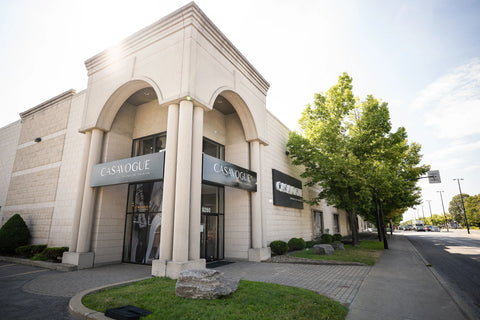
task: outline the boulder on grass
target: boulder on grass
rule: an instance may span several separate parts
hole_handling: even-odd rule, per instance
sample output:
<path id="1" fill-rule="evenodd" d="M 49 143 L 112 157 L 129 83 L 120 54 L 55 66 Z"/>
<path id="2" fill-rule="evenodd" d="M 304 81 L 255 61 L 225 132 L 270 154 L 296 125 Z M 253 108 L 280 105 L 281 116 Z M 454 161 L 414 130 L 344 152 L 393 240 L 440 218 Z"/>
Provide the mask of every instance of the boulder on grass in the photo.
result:
<path id="1" fill-rule="evenodd" d="M 344 245 L 342 242 L 335 242 L 331 244 L 335 251 L 336 250 L 345 250 Z"/>
<path id="2" fill-rule="evenodd" d="M 238 289 L 238 280 L 229 279 L 225 278 L 223 273 L 219 271 L 211 269 L 200 269 L 196 270 L 186 270 L 181 272 L 177 281 L 175 290 L 176 296 L 194 299 L 216 299 L 223 296 L 226 296 L 234 292 Z"/>
<path id="3" fill-rule="evenodd" d="M 332 255 L 334 252 L 334 248 L 329 244 L 318 244 L 313 246 L 314 253 L 320 255 Z"/>

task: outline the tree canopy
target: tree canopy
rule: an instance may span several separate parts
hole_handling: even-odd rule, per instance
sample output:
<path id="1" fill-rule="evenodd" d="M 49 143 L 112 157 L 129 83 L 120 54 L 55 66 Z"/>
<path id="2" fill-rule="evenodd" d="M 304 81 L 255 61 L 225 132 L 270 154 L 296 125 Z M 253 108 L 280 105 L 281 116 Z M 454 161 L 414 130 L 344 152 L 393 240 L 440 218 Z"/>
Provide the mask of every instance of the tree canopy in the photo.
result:
<path id="1" fill-rule="evenodd" d="M 352 94 L 352 78 L 345 73 L 338 78 L 338 82 L 324 94 L 318 93 L 314 95 L 313 105 L 308 104 L 299 121 L 300 131 L 291 133 L 287 145 L 293 164 L 303 167 L 302 177 L 307 178 L 307 185 L 320 185 L 322 190 L 310 203 L 317 203 L 324 198 L 328 203 L 346 211 L 349 218 L 354 243 L 357 243 L 356 234 L 358 228 L 356 224 L 356 214 L 360 215 L 368 221 L 375 221 L 373 194 L 382 201 L 382 205 L 388 219 L 402 214 L 408 207 L 419 204 L 420 190 L 416 185 L 418 178 L 427 172 L 430 167 L 423 165 L 419 165 L 421 160 L 420 145 L 415 143 L 408 144 L 406 130 L 402 126 L 392 133 L 388 104 L 368 95 L 362 102 Z"/>
<path id="2" fill-rule="evenodd" d="M 449 203 L 449 208 L 448 210 L 451 215 L 453 220 L 460 224 L 460 225 L 465 226 L 465 219 L 464 217 L 462 203 L 460 194 L 456 195 L 455 195 Z M 466 201 L 470 196 L 470 195 L 463 193 L 462 194 L 464 200 L 465 208 L 467 207 L 466 202 Z"/>

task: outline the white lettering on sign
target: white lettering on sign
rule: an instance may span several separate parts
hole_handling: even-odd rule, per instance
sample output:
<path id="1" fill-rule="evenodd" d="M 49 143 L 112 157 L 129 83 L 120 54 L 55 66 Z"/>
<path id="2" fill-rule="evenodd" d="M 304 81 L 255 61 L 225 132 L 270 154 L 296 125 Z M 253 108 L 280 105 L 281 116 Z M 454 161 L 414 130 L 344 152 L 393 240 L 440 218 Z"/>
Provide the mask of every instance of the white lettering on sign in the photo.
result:
<path id="1" fill-rule="evenodd" d="M 246 183 L 250 183 L 252 179 L 252 176 L 246 172 L 242 171 L 239 170 L 229 166 L 220 164 L 221 163 L 215 163 L 213 168 L 216 173 L 218 173 L 222 174 L 226 176 L 230 176 L 234 178 L 242 181 Z"/>
<path id="2" fill-rule="evenodd" d="M 277 190 L 284 193 L 297 196 L 299 197 L 303 197 L 303 193 L 302 189 L 297 188 L 288 184 L 278 181 L 277 181 L 275 185 L 276 189 Z"/>
<path id="3" fill-rule="evenodd" d="M 132 172 L 137 172 L 141 171 L 150 170 L 149 163 L 150 163 L 150 159 L 148 159 L 143 161 L 139 160 L 132 163 L 120 164 L 114 164 L 108 167 L 105 167 L 101 169 L 100 174 L 102 177 L 105 176 L 113 176 L 117 174 L 123 174 Z"/>

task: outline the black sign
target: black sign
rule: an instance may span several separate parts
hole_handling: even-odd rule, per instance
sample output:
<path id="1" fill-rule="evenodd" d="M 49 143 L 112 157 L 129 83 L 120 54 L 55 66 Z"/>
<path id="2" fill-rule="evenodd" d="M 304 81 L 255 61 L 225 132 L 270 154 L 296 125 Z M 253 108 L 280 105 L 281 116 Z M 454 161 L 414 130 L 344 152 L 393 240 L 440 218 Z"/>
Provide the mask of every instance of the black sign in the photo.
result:
<path id="1" fill-rule="evenodd" d="M 232 187 L 257 192 L 257 174 L 249 170 L 211 156 L 203 154 L 203 172 L 202 177 L 203 181 L 213 183 L 219 185 Z"/>
<path id="2" fill-rule="evenodd" d="M 146 181 L 159 180 L 163 179 L 164 169 L 165 151 L 140 156 L 95 165 L 92 172 L 91 182 L 90 186 L 95 187 L 120 184 L 127 183 L 142 182 Z"/>
<path id="3" fill-rule="evenodd" d="M 303 209 L 303 197 L 302 182 L 277 170 L 272 169 L 273 193 L 273 201 L 274 205 L 288 207 L 292 208 Z"/>

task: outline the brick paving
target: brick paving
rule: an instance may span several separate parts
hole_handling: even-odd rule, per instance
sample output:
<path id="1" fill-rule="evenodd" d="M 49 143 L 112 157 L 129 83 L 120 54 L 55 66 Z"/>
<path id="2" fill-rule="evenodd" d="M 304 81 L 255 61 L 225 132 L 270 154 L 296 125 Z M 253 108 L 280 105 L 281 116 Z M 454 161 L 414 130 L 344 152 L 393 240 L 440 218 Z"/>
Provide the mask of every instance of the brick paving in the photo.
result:
<path id="1" fill-rule="evenodd" d="M 226 276 L 238 279 L 281 284 L 287 286 L 298 287 L 314 291 L 327 296 L 347 306 L 352 302 L 362 283 L 370 271 L 372 267 L 368 266 L 328 265 L 312 265 L 281 263 L 265 263 L 243 262 L 237 262 L 214 269 L 224 272 Z"/>

